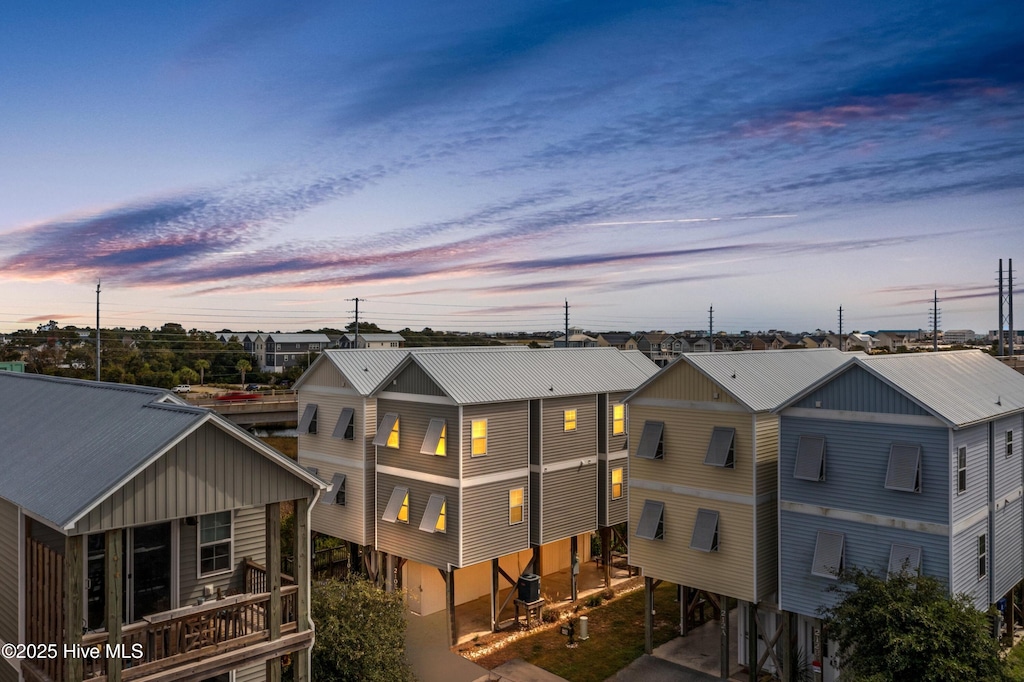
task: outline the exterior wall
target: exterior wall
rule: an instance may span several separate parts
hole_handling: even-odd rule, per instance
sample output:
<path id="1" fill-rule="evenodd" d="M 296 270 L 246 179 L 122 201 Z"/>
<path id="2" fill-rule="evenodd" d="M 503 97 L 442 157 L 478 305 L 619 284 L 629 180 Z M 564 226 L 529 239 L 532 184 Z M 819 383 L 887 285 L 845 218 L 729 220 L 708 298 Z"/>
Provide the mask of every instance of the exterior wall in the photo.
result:
<path id="1" fill-rule="evenodd" d="M 625 429 L 625 433 L 617 435 L 613 433 L 614 406 L 623 404 L 622 401 L 629 394 L 623 393 L 608 394 L 607 407 L 605 412 L 607 441 L 607 447 L 603 452 L 616 452 L 624 450 L 628 447 L 628 406 L 624 406 Z"/>
<path id="2" fill-rule="evenodd" d="M 459 489 L 389 474 L 379 473 L 377 477 L 377 549 L 425 564 L 445 569 L 459 565 L 460 507 Z M 429 498 L 431 494 L 443 494 L 446 498 L 446 531 L 431 533 L 419 529 Z M 380 519 L 396 486 L 406 487 L 409 491 L 409 523 L 384 521 Z"/>
<path id="3" fill-rule="evenodd" d="M 594 531 L 597 527 L 597 464 L 595 460 L 590 464 L 540 474 L 543 480 L 540 494 L 541 498 L 542 528 L 541 534 L 533 539 L 533 544 L 546 544 L 568 537 Z"/>
<path id="4" fill-rule="evenodd" d="M 597 453 L 597 398 L 595 394 L 568 398 L 546 399 L 542 401 L 542 465 L 550 465 L 560 462 L 576 460 L 585 457 L 594 457 Z M 566 409 L 577 409 L 577 425 L 575 431 L 565 431 L 563 417 Z"/>
<path id="5" fill-rule="evenodd" d="M 993 435 L 992 480 L 994 511 L 992 522 L 993 550 L 993 598 L 997 599 L 1009 592 L 1011 588 L 1024 579 L 1024 562 L 1021 555 L 1024 550 L 1024 514 L 1021 496 L 1024 490 L 1024 462 L 1021 455 L 1022 415 L 1015 416 L 998 420 L 993 423 Z M 1011 453 L 1007 455 L 1007 432 L 1012 432 Z"/>
<path id="6" fill-rule="evenodd" d="M 598 526 L 611 526 L 626 522 L 628 518 L 629 476 L 628 450 L 624 450 L 608 455 L 599 455 L 598 466 Z M 618 499 L 612 499 L 612 469 L 621 467 L 623 471 L 622 478 L 622 496 Z"/>
<path id="7" fill-rule="evenodd" d="M 862 367 L 855 366 L 794 404 L 795 407 L 816 408 L 818 402 L 822 403 L 818 409 L 928 416 L 926 411 L 904 395 L 877 379 Z"/>
<path id="8" fill-rule="evenodd" d="M 990 591 L 990 584 L 992 572 L 992 548 L 988 517 L 985 515 L 977 522 L 958 530 L 952 539 L 953 565 L 952 592 L 956 594 L 967 594 L 976 607 L 984 611 L 993 601 Z M 988 576 L 982 580 L 978 576 L 978 558 L 977 549 L 978 537 L 986 533 L 988 550 Z"/>
<path id="9" fill-rule="evenodd" d="M 20 592 L 19 579 L 20 573 L 21 543 L 19 537 L 19 507 L 0 499 L 0 641 L 11 643 L 19 642 L 19 608 Z M 4 664 L 0 660 L 0 670 Z"/>
<path id="10" fill-rule="evenodd" d="M 462 555 L 458 566 L 466 566 L 530 548 L 530 492 L 528 475 L 524 468 L 520 475 L 495 482 L 462 487 Z M 513 525 L 509 524 L 509 513 L 508 498 L 510 489 L 524 488 L 523 522 Z"/>
<path id="11" fill-rule="evenodd" d="M 598 419 L 596 394 L 542 400 L 540 425 L 541 433 L 540 456 L 541 490 L 535 494 L 535 501 L 539 496 L 540 533 L 532 538 L 534 544 L 545 544 L 571 536 L 596 530 L 597 524 L 597 465 Z M 564 431 L 564 410 L 575 409 L 577 421 L 575 431 Z"/>
<path id="12" fill-rule="evenodd" d="M 383 466 L 458 479 L 459 475 L 459 461 L 458 454 L 459 432 L 458 407 L 422 402 L 389 400 L 379 399 L 376 409 L 381 420 L 386 413 L 399 414 L 399 448 L 375 446 L 377 467 Z M 421 454 L 421 449 L 431 418 L 444 418 L 446 422 L 447 456 Z"/>
<path id="13" fill-rule="evenodd" d="M 265 682 L 266 678 L 266 663 L 261 663 L 251 666 L 237 669 L 235 672 L 234 682 Z"/>
<path id="14" fill-rule="evenodd" d="M 644 389 L 643 398 L 647 400 L 655 400 L 662 399 L 675 400 L 683 398 L 690 401 L 730 404 L 737 404 L 735 400 L 724 391 L 719 386 L 689 364 L 683 361 L 678 361 L 669 369 L 660 373 L 657 378 Z M 636 404 L 635 399 L 631 404 Z"/>
<path id="15" fill-rule="evenodd" d="M 990 479 L 989 462 L 990 458 L 989 443 L 989 424 L 984 424 L 954 432 L 949 456 L 951 476 L 952 506 L 952 518 L 954 525 L 960 525 L 988 508 Z M 966 447 L 967 457 L 967 473 L 966 490 L 962 493 L 957 493 L 957 456 L 960 447 Z"/>
<path id="16" fill-rule="evenodd" d="M 445 394 L 424 371 L 420 366 L 414 363 L 410 363 L 395 379 L 393 385 L 387 390 L 403 393 L 437 396 L 444 396 Z"/>
<path id="17" fill-rule="evenodd" d="M 244 569 L 242 563 L 247 556 L 257 563 L 265 565 L 265 534 L 266 522 L 265 508 L 261 506 L 237 510 L 233 515 L 232 541 L 232 564 L 236 569 L 231 573 L 199 578 L 198 572 L 198 525 L 172 523 L 172 533 L 177 527 L 179 534 L 179 605 L 184 606 L 195 604 L 199 598 L 204 596 L 204 586 L 212 586 L 215 594 L 218 587 L 224 592 L 242 592 L 244 588 Z"/>
<path id="18" fill-rule="evenodd" d="M 953 593 L 967 593 L 978 608 L 985 609 L 996 597 L 992 593 L 995 559 L 999 543 L 993 532 L 990 503 L 992 488 L 991 465 L 1002 455 L 990 451 L 990 424 L 982 424 L 954 432 L 949 453 L 951 477 L 952 517 L 954 533 L 952 539 Z M 966 491 L 957 493 L 957 460 L 959 447 L 966 447 L 967 459 L 967 476 Z M 978 536 L 986 534 L 987 564 L 987 577 L 978 579 Z M 1022 538 L 1019 534 L 1013 542 L 1019 549 Z M 1007 530 L 1000 524 L 1000 531 Z"/>
<path id="19" fill-rule="evenodd" d="M 111 495 L 76 524 L 72 534 L 84 534 L 103 530 L 163 521 L 267 503 L 314 496 L 314 489 L 303 480 L 282 470 L 281 466 L 256 451 L 250 446 L 208 421 L 173 447 L 156 461 Z"/>
<path id="20" fill-rule="evenodd" d="M 529 466 L 529 436 L 530 430 L 528 401 L 464 406 L 462 411 L 461 439 L 452 438 L 453 445 L 461 440 L 462 450 L 462 478 L 484 475 L 497 474 Z M 475 419 L 486 419 L 488 432 L 487 454 L 474 457 L 471 453 L 471 422 Z"/>

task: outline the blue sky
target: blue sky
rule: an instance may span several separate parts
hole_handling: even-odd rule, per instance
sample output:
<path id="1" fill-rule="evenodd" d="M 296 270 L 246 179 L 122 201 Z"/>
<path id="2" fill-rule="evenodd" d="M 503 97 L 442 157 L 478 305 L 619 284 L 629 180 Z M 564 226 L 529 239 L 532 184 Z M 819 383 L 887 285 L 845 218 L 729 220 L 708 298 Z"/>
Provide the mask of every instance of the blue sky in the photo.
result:
<path id="1" fill-rule="evenodd" d="M 1015 257 L 1024 270 L 1024 7 L 1018 2 L 588 2 L 346 2 L 6 3 L 0 16 L 0 331 L 54 319 L 64 324 L 93 324 L 96 280 L 103 280 L 104 326 L 181 322 L 185 327 L 284 330 L 346 324 L 359 297 L 361 316 L 383 326 L 494 331 L 559 329 L 568 299 L 572 324 L 594 329 L 703 329 L 713 305 L 716 330 L 837 328 L 837 308 L 844 306 L 844 329 L 926 328 L 932 291 L 938 289 L 943 328 L 995 328 L 997 259 Z"/>

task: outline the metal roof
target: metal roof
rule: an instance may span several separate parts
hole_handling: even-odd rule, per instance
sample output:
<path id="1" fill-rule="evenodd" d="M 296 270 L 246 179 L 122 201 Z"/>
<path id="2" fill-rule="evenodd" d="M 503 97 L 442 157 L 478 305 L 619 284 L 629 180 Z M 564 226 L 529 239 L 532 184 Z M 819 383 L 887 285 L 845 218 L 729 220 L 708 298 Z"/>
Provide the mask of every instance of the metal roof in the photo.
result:
<path id="1" fill-rule="evenodd" d="M 571 348 L 523 350 L 511 347 L 488 347 L 466 351 L 452 348 L 443 353 L 432 349 L 417 349 L 406 362 L 418 364 L 449 397 L 459 404 L 477 404 L 565 396 L 631 391 L 658 371 L 658 367 L 640 353 L 626 353 L 614 348 Z"/>
<path id="2" fill-rule="evenodd" d="M 909 396 L 931 413 L 955 427 L 961 427 L 1024 410 L 1024 376 L 980 350 L 966 350 L 925 353 L 861 356 L 856 358 L 856 362 L 870 372 Z"/>
<path id="3" fill-rule="evenodd" d="M 0 452 L 0 496 L 59 527 L 67 527 L 77 516 L 114 491 L 121 482 L 174 442 L 207 421 L 214 421 L 314 486 L 315 478 L 211 411 L 187 405 L 162 389 L 26 374 L 0 373 L 0 417 L 5 447 Z"/>
<path id="4" fill-rule="evenodd" d="M 326 334 L 318 333 L 266 333 L 265 337 L 272 340 L 276 343 L 329 343 L 330 339 Z"/>
<path id="5" fill-rule="evenodd" d="M 785 349 L 781 350 L 708 352 L 683 354 L 662 371 L 669 373 L 678 362 L 690 364 L 718 385 L 741 404 L 756 412 L 773 410 L 797 393 L 850 360 L 854 354 L 841 352 L 835 348 L 813 349 Z M 651 381 L 648 381 L 626 399 L 631 400 L 638 396 Z"/>

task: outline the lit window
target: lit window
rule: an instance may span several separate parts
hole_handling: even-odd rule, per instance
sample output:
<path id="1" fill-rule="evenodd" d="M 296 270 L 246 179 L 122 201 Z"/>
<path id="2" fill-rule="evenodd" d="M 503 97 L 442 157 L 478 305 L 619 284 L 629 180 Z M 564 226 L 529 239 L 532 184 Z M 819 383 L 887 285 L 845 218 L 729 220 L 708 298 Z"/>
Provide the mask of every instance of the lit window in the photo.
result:
<path id="1" fill-rule="evenodd" d="M 959 447 L 957 453 L 957 493 L 959 494 L 966 491 L 967 483 L 967 451 L 966 447 Z"/>
<path id="2" fill-rule="evenodd" d="M 421 454 L 425 454 L 442 456 L 446 456 L 446 421 L 442 418 L 432 418 L 429 424 L 420 450 Z"/>
<path id="3" fill-rule="evenodd" d="M 397 516 L 397 520 L 404 523 L 408 523 L 409 517 L 409 495 L 410 494 L 406 493 L 403 499 L 402 504 L 400 508 Z"/>
<path id="4" fill-rule="evenodd" d="M 486 455 L 487 451 L 487 419 L 481 420 L 473 420 L 471 428 L 472 438 L 471 452 L 472 456 Z"/>
<path id="5" fill-rule="evenodd" d="M 382 518 L 383 521 L 393 523 L 397 521 L 408 523 L 409 492 L 407 487 L 395 487 L 392 492 Z"/>
<path id="6" fill-rule="evenodd" d="M 624 405 L 620 404 L 613 405 L 613 435 L 621 435 L 625 433 L 625 426 Z"/>
<path id="7" fill-rule="evenodd" d="M 523 522 L 524 514 L 524 488 L 517 488 L 509 490 L 509 525 L 515 525 Z"/>
<path id="8" fill-rule="evenodd" d="M 577 420 L 577 409 L 564 410 L 564 431 L 568 432 L 576 430 Z"/>
<path id="9" fill-rule="evenodd" d="M 386 413 L 383 417 L 378 427 L 377 432 L 372 442 L 375 446 L 393 448 L 397 449 L 399 446 L 399 416 L 394 413 Z"/>
<path id="10" fill-rule="evenodd" d="M 232 537 L 232 511 L 226 511 L 200 516 L 199 548 L 200 558 L 199 575 L 204 576 L 231 571 Z"/>
<path id="11" fill-rule="evenodd" d="M 396 418 L 388 436 L 386 446 L 389 448 L 393 448 L 397 449 L 399 446 L 399 420 Z"/>
<path id="12" fill-rule="evenodd" d="M 978 581 L 985 579 L 987 575 L 987 550 L 986 535 L 984 534 L 978 536 Z"/>
<path id="13" fill-rule="evenodd" d="M 621 499 L 623 491 L 623 467 L 617 467 L 612 469 L 611 473 L 612 489 L 612 499 Z"/>
<path id="14" fill-rule="evenodd" d="M 439 532 L 443 533 L 446 532 L 446 496 L 438 494 L 432 494 L 428 501 L 427 506 L 421 521 L 420 530 L 431 533 Z"/>

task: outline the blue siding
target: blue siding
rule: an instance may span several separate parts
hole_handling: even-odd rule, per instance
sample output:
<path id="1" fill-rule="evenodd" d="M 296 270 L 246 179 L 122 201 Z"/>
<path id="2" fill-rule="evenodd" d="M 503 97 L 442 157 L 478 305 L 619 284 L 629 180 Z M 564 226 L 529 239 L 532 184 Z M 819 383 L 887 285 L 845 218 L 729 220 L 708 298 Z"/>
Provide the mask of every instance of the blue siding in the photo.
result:
<path id="1" fill-rule="evenodd" d="M 1023 483 L 1024 470 L 1022 466 L 1020 441 L 1021 437 L 1021 415 L 1011 417 L 998 420 L 994 423 L 994 455 L 993 459 L 994 481 L 994 495 L 996 499 L 1015 493 Z M 1012 453 L 1008 458 L 1006 452 L 1006 435 L 1008 431 L 1013 433 L 1011 445 Z"/>
<path id="2" fill-rule="evenodd" d="M 997 599 L 1009 592 L 1012 587 L 1024 579 L 1024 565 L 1022 565 L 1022 537 L 1024 537 L 1024 519 L 1022 515 L 1022 499 L 1017 499 L 1000 507 L 994 514 L 995 542 L 993 549 L 995 561 L 994 566 L 994 578 L 995 586 L 993 598 Z"/>
<path id="3" fill-rule="evenodd" d="M 992 547 L 989 532 L 989 521 L 987 517 L 953 537 L 953 580 L 952 593 L 967 593 L 976 607 L 983 610 L 992 602 L 989 592 L 990 577 L 992 573 Z M 984 534 L 988 537 L 988 576 L 981 581 L 978 577 L 977 537 Z"/>
<path id="4" fill-rule="evenodd" d="M 818 530 L 827 530 L 845 533 L 844 561 L 847 569 L 857 567 L 871 570 L 880 575 L 886 575 L 891 545 L 895 542 L 922 546 L 922 572 L 949 584 L 948 537 L 803 514 L 783 510 L 780 514 L 781 570 L 781 609 L 818 618 L 821 609 L 833 605 L 838 595 L 828 589 L 838 581 L 811 575 L 811 568 Z"/>
<path id="5" fill-rule="evenodd" d="M 784 416 L 781 420 L 780 445 L 780 496 L 782 500 L 943 524 L 949 524 L 948 502 L 949 498 L 950 474 L 947 456 L 949 432 L 946 428 L 867 423 Z M 921 444 L 922 450 L 922 477 L 920 493 L 904 492 L 884 489 L 890 448 L 893 443 Z M 793 475 L 798 441 L 801 434 L 825 435 L 826 481 L 814 482 L 795 479 Z"/>
<path id="6" fill-rule="evenodd" d="M 823 409 L 913 415 L 926 415 L 930 414 L 904 395 L 877 379 L 859 366 L 855 366 L 794 404 L 795 407 L 814 408 L 819 400 Z"/>
<path id="7" fill-rule="evenodd" d="M 985 423 L 965 430 L 954 432 L 950 458 L 952 476 L 953 522 L 955 524 L 969 517 L 980 509 L 988 507 L 990 478 L 989 473 L 989 424 Z M 958 451 L 961 446 L 967 447 L 967 481 L 966 490 L 962 493 L 957 493 L 957 463 Z"/>

